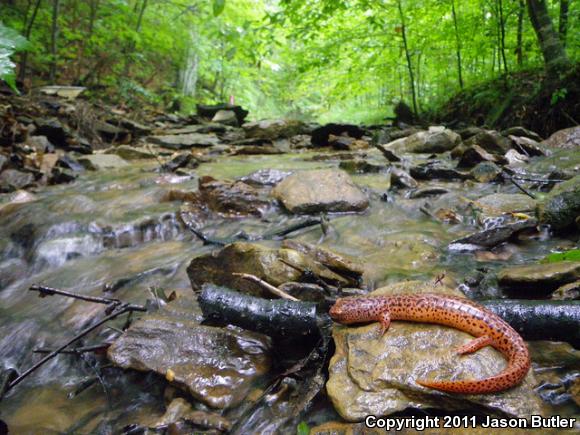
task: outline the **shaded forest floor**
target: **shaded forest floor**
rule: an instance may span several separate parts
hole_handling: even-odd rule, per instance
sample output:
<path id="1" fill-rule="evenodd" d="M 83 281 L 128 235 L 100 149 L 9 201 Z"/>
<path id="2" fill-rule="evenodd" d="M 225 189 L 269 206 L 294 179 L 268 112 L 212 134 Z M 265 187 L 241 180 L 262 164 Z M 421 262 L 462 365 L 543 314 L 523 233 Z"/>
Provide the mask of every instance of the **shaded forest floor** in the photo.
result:
<path id="1" fill-rule="evenodd" d="M 556 81 L 548 79 L 543 70 L 525 71 L 507 75 L 463 90 L 438 107 L 426 112 L 423 117 L 432 123 L 444 123 L 451 126 L 457 126 L 461 124 L 484 126 L 497 129 L 504 129 L 510 126 L 521 125 L 546 137 L 560 129 L 580 125 L 580 64 L 576 64 L 570 72 Z"/>

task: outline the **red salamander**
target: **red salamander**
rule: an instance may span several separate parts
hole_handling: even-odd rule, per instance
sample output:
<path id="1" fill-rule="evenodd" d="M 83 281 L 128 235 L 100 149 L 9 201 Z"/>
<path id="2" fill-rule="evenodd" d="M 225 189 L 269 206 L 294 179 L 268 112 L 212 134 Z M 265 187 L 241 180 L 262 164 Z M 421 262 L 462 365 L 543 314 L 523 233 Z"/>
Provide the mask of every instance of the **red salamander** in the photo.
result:
<path id="1" fill-rule="evenodd" d="M 400 320 L 440 324 L 458 329 L 478 337 L 456 350 L 459 355 L 469 354 L 489 345 L 501 352 L 509 360 L 506 369 L 498 375 L 480 380 L 438 381 L 418 380 L 417 383 L 423 386 L 451 393 L 482 394 L 499 392 L 510 388 L 520 383 L 526 375 L 531 365 L 528 349 L 521 336 L 505 321 L 485 308 L 467 299 L 437 294 L 425 293 L 426 294 L 358 297 L 339 298 L 330 310 L 331 317 L 336 321 L 343 324 L 349 324 L 375 321 L 380 322 L 382 333 L 386 332 L 392 320 Z"/>

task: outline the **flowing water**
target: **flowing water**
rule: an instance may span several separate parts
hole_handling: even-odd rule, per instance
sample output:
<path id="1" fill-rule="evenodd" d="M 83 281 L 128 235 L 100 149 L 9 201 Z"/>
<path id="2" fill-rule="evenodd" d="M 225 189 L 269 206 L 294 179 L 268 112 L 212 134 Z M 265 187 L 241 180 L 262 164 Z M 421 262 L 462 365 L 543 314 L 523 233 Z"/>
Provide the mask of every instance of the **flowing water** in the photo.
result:
<path id="1" fill-rule="evenodd" d="M 191 258 L 213 250 L 184 229 L 176 215 L 181 203 L 162 201 L 165 193 L 173 189 L 192 191 L 197 189 L 197 178 L 206 174 L 218 179 L 233 179 L 263 168 L 294 170 L 337 166 L 338 160 L 312 161 L 312 153 L 269 156 L 220 157 L 215 162 L 203 164 L 189 176 L 159 174 L 154 163 L 133 164 L 129 169 L 85 173 L 73 184 L 49 187 L 16 201 L 0 203 L 0 363 L 4 368 L 15 367 L 21 371 L 41 357 L 31 352 L 34 348 L 53 348 L 105 314 L 103 306 L 56 296 L 42 298 L 27 289 L 34 283 L 104 297 L 103 289 L 112 282 L 117 291 L 107 295 L 141 305 L 152 298 L 152 289 L 192 291 L 185 270 Z M 508 261 L 490 260 L 482 263 L 472 254 L 450 252 L 447 247 L 450 241 L 476 229 L 474 219 L 468 217 L 460 224 L 443 224 L 429 217 L 419 209 L 429 202 L 430 210 L 466 208 L 468 200 L 499 191 L 516 193 L 513 186 L 451 182 L 438 183 L 450 190 L 447 194 L 421 199 L 411 199 L 387 193 L 390 178 L 384 173 L 352 176 L 371 198 L 370 210 L 362 214 L 331 216 L 331 230 L 325 237 L 319 227 L 310 227 L 291 236 L 298 239 L 316 243 L 363 260 L 369 271 L 365 279 L 370 288 L 405 279 L 430 280 L 445 270 L 447 282 L 458 286 L 478 268 L 485 266 L 490 269 L 539 259 L 557 247 L 570 247 L 570 241 L 539 235 L 506 247 L 512 253 Z M 101 370 L 106 377 L 82 390 L 83 381 L 95 376 L 95 357 L 88 353 L 81 358 L 64 355 L 57 356 L 8 394 L 1 403 L 0 416 L 15 433 L 114 433 L 150 414 L 163 414 L 163 383 L 156 376 L 110 369 Z M 250 234 L 259 234 L 297 220 L 273 206 L 262 218 L 216 219 L 206 222 L 205 231 L 215 237 L 226 237 L 243 230 Z M 86 338 L 85 345 L 114 340 L 125 319 L 117 319 Z M 562 405 L 549 405 L 551 414 L 572 415 L 575 407 L 564 400 Z M 385 164 L 379 155 L 369 151 L 369 160 Z M 498 293 L 492 282 L 488 288 L 488 294 Z M 322 405 L 331 416 L 330 404 Z"/>

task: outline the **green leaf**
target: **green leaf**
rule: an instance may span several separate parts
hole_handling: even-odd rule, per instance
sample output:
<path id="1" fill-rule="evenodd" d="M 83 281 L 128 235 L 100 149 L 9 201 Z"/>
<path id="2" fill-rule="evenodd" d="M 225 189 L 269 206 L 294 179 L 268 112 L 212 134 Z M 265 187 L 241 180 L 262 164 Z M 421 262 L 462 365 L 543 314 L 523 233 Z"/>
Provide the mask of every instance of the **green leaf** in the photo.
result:
<path id="1" fill-rule="evenodd" d="M 302 421 L 297 427 L 297 435 L 309 435 L 310 431 L 310 427 L 309 426 L 306 422 Z"/>
<path id="2" fill-rule="evenodd" d="M 6 82 L 13 91 L 18 92 L 16 87 L 14 71 L 15 65 L 10 59 L 14 52 L 21 49 L 26 48 L 27 40 L 16 32 L 15 30 L 5 26 L 0 21 L 0 79 Z"/>
<path id="3" fill-rule="evenodd" d="M 559 253 L 554 253 L 550 254 L 543 259 L 540 263 L 550 263 L 564 261 L 580 261 L 580 248 L 571 250 Z"/>
<path id="4" fill-rule="evenodd" d="M 216 17 L 220 15 L 223 11 L 225 7 L 225 0 L 214 0 L 213 7 L 213 13 Z"/>

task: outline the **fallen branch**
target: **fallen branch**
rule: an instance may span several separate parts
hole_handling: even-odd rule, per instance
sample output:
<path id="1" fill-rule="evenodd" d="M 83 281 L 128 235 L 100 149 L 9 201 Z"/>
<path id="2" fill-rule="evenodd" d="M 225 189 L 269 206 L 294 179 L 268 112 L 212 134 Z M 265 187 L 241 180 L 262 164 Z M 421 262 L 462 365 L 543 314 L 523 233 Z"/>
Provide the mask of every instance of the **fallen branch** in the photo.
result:
<path id="1" fill-rule="evenodd" d="M 98 352 L 107 349 L 112 343 L 102 343 L 102 344 L 87 346 L 79 347 L 67 350 L 64 350 L 59 353 L 63 354 L 79 355 L 83 353 L 94 352 Z M 54 349 L 38 348 L 33 350 L 33 353 L 41 353 L 45 354 L 54 352 Z"/>
<path id="2" fill-rule="evenodd" d="M 136 305 L 122 302 L 116 299 L 88 296 L 66 291 L 38 285 L 32 285 L 29 290 L 40 292 L 40 296 L 43 297 L 54 295 L 60 295 L 90 302 L 108 305 L 105 317 L 93 325 L 86 328 L 78 334 L 56 349 L 51 351 L 43 358 L 10 382 L 6 388 L 6 392 L 10 390 L 20 383 L 35 371 L 56 356 L 64 351 L 69 346 L 87 335 L 94 330 L 108 321 L 128 312 L 139 311 L 144 312 L 148 310 L 140 305 Z"/>
<path id="3" fill-rule="evenodd" d="M 300 300 L 288 294 L 274 286 L 263 280 L 254 275 L 243 273 L 232 273 L 232 275 L 240 277 L 247 280 L 252 281 L 258 284 L 273 294 L 283 299 L 295 301 L 299 301 Z"/>
<path id="4" fill-rule="evenodd" d="M 233 324 L 249 330 L 266 334 L 276 338 L 305 339 L 312 338 L 317 340 L 320 336 L 320 322 L 315 303 L 280 299 L 268 300 L 240 293 L 230 289 L 210 284 L 205 284 L 199 297 L 198 301 L 205 318 L 211 320 L 226 324 Z"/>
<path id="5" fill-rule="evenodd" d="M 522 192 L 528 196 L 535 200 L 536 196 L 532 194 L 532 193 L 528 191 L 516 181 L 514 179 L 511 174 L 508 173 L 505 169 L 506 168 L 502 168 L 503 176 L 505 177 L 513 184 Z"/>

